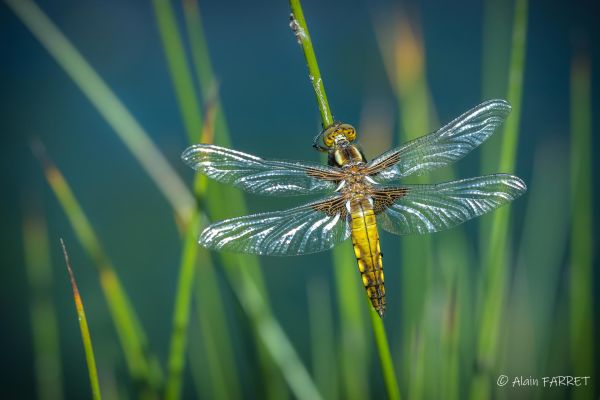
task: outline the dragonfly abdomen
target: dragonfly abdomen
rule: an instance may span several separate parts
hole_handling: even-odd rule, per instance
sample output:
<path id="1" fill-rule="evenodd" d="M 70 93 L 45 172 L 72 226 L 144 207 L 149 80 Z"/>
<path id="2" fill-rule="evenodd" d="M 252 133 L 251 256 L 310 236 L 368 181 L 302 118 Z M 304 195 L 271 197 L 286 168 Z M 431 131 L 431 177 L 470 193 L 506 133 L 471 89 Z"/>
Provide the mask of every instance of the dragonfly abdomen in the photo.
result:
<path id="1" fill-rule="evenodd" d="M 380 249 L 380 242 L 377 228 L 375 215 L 371 205 L 368 201 L 365 200 L 351 204 L 352 232 L 352 240 L 360 274 L 368 296 L 373 306 L 380 316 L 383 316 L 385 309 L 385 299 L 384 276 L 382 262 L 382 255 Z"/>

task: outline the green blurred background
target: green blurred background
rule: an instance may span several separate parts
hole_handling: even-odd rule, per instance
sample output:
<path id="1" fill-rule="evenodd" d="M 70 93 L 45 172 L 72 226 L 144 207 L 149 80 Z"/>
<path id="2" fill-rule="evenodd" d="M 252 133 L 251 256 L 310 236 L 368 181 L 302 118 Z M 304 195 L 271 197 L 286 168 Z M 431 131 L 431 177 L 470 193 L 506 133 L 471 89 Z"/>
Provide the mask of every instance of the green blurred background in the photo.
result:
<path id="1" fill-rule="evenodd" d="M 527 182 L 529 191 L 501 216 L 510 221 L 497 270 L 487 265 L 492 253 L 489 244 L 495 217 L 487 215 L 458 229 L 432 236 L 404 239 L 382 234 L 388 301 L 385 326 L 401 394 L 405 398 L 566 398 L 598 398 L 598 365 L 598 280 L 593 253 L 597 246 L 596 169 L 598 98 L 598 11 L 592 2 L 518 1 L 527 10 L 523 83 L 510 93 L 518 99 L 516 111 L 517 155 L 513 172 Z M 2 256 L 0 299 L 1 398 L 18 398 L 47 397 L 87 398 L 90 388 L 72 294 L 58 240 L 63 237 L 69 249 L 95 347 L 101 389 L 106 398 L 150 397 L 162 391 L 162 378 L 154 389 L 131 378 L 92 259 L 84 250 L 30 150 L 29 139 L 38 138 L 71 187 L 103 245 L 148 337 L 147 354 L 155 355 L 165 376 L 184 235 L 171 206 L 103 117 L 4 1 L 0 7 L 1 166 Z M 303 4 L 334 118 L 356 125 L 367 157 L 373 157 L 403 140 L 430 132 L 485 99 L 509 97 L 508 73 L 515 44 L 513 34 L 515 3 L 494 0 L 375 2 L 330 0 Z M 198 1 L 216 85 L 208 85 L 193 73 L 200 126 L 210 120 L 217 85 L 219 104 L 215 140 L 222 140 L 226 119 L 232 148 L 267 158 L 320 160 L 310 143 L 321 125 L 301 52 L 288 26 L 288 2 Z M 324 398 L 381 398 L 385 391 L 356 265 L 346 245 L 338 252 L 286 258 L 258 257 L 270 311 Z M 191 190 L 194 174 L 178 158 L 189 142 L 156 18 L 170 4 L 183 40 L 187 66 L 194 71 L 194 36 L 187 36 L 183 3 L 53 0 L 38 3 L 123 102 Z M 208 301 L 203 295 L 206 255 L 199 256 L 188 340 L 182 397 L 281 398 L 298 396 L 281 362 L 274 362 L 260 342 L 260 317 L 250 317 L 234 280 L 241 262 L 212 257 L 211 287 L 216 284 L 218 297 Z M 449 170 L 429 177 L 432 181 L 501 171 L 502 127 L 492 139 Z M 540 378 L 555 375 L 591 375 L 592 388 L 511 388 L 514 376 Z M 242 209 L 219 186 L 208 185 L 210 215 L 238 216 Z M 306 200 L 246 197 L 247 209 L 254 212 L 290 207 Z M 41 256 L 33 270 L 25 268 L 28 226 L 41 227 L 41 242 L 33 240 L 29 251 Z M 56 341 L 42 316 L 42 346 L 34 347 L 36 316 L 56 315 Z M 228 335 L 212 327 L 213 301 Z M 499 389 L 495 382 L 499 374 L 510 376 L 511 384 Z M 47 235 L 50 258 L 45 262 L 42 242 Z M 222 351 L 231 352 L 230 364 L 221 359 Z M 487 337 L 494 337 L 491 353 L 486 350 Z M 500 281 L 499 296 L 488 295 Z"/>

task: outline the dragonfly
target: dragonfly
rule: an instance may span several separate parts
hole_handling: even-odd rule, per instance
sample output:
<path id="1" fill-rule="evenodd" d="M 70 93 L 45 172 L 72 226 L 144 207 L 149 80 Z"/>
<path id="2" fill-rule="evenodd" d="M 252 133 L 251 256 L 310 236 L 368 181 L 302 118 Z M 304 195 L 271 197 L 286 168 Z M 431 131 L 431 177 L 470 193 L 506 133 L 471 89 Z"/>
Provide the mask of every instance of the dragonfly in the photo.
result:
<path id="1" fill-rule="evenodd" d="M 322 195 L 321 199 L 291 209 L 236 217 L 211 224 L 200 233 L 199 244 L 209 249 L 273 256 L 293 256 L 326 251 L 351 237 L 362 282 L 373 308 L 382 318 L 386 307 L 383 266 L 379 229 L 396 235 L 427 234 L 448 229 L 493 210 L 517 198 L 526 191 L 526 184 L 518 177 L 500 173 L 434 184 L 400 184 L 399 180 L 446 166 L 460 159 L 487 139 L 505 119 L 512 107 L 505 100 L 489 100 L 471 109 L 436 131 L 408 142 L 368 161 L 357 142 L 357 131 L 349 124 L 337 122 L 314 137 L 313 147 L 328 154 L 328 165 L 308 162 L 267 160 L 248 154 L 210 144 L 197 144 L 185 149 L 181 159 L 195 170 L 216 181 L 234 186 L 252 194 L 275 196 Z"/>

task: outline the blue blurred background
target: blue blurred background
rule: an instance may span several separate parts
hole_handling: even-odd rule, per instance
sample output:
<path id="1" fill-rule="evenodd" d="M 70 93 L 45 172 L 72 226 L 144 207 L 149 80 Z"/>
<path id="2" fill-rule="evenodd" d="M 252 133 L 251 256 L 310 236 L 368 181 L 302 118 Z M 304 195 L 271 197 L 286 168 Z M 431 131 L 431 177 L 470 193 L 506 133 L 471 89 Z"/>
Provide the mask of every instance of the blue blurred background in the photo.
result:
<path id="1" fill-rule="evenodd" d="M 24 267 L 22 224 L 32 198 L 46 216 L 51 247 L 53 276 L 52 295 L 57 311 L 65 392 L 68 398 L 80 398 L 89 391 L 79 331 L 57 238 L 63 237 L 68 245 L 87 312 L 102 380 L 127 387 L 126 370 L 93 264 L 81 248 L 28 145 L 31 137 L 39 138 L 76 193 L 113 262 L 149 336 L 150 346 L 164 365 L 167 356 L 181 245 L 171 208 L 144 171 L 92 105 L 4 2 L 0 7 L 0 85 L 1 89 L 0 206 L 2 212 L 0 290 L 1 327 L 0 332 L 0 396 L 4 398 L 32 398 L 36 393 L 27 277 Z M 398 104 L 376 29 L 396 23 L 402 15 L 422 40 L 427 80 L 439 127 L 486 98 L 505 97 L 513 5 L 500 6 L 491 40 L 499 46 L 490 70 L 499 78 L 484 80 L 484 2 L 476 0 L 452 1 L 305 1 L 303 5 L 334 117 L 357 126 L 367 157 L 372 157 L 398 143 Z M 288 26 L 289 4 L 285 1 L 253 2 L 221 0 L 199 2 L 221 100 L 235 149 L 263 157 L 319 161 L 319 155 L 311 149 L 312 138 L 320 129 L 320 122 L 302 54 Z M 146 2 L 53 0 L 37 2 L 133 113 L 179 174 L 191 185 L 193 173 L 178 158 L 188 142 L 170 78 L 152 6 Z M 593 154 L 597 148 L 599 38 L 598 13 L 592 1 L 530 1 L 529 8 L 526 58 L 516 174 L 530 183 L 540 157 L 563 173 L 560 179 L 542 174 L 554 191 L 543 195 L 567 198 L 570 136 L 570 80 L 572 60 L 579 53 L 588 58 L 591 66 Z M 295 258 L 260 258 L 274 314 L 306 365 L 311 363 L 307 284 L 322 281 L 334 292 L 331 256 L 325 253 Z M 222 273 L 218 272 L 245 397 L 261 397 L 259 373 L 254 369 L 252 332 Z M 399 239 L 383 234 L 389 304 L 385 324 L 393 352 L 402 353 L 400 319 L 395 317 L 401 310 L 401 268 L 420 268 L 416 265 L 399 265 Z M 567 284 L 568 221 L 555 225 L 554 215 L 547 215 L 542 228 L 564 230 L 557 291 Z M 268 199 L 246 196 L 251 212 L 289 207 L 301 199 Z M 523 222 L 528 206 L 528 195 L 514 203 L 514 246 L 522 242 Z M 458 176 L 466 177 L 480 174 L 479 149 L 456 165 Z M 371 360 L 374 399 L 383 395 L 376 361 Z M 564 299 L 558 296 L 548 299 L 550 312 L 556 313 Z M 594 303 L 599 310 L 598 273 L 593 271 Z M 476 240 L 476 221 L 466 227 L 471 242 Z M 190 379 L 186 379 L 185 396 L 195 396 Z M 597 172 L 598 160 L 592 156 L 592 176 Z M 181 6 L 176 1 L 177 18 L 182 21 Z M 596 232 L 597 214 L 589 216 Z M 598 198 L 598 188 L 594 184 L 593 197 Z M 598 318 L 592 324 L 599 333 Z M 481 269 L 475 262 L 473 275 Z"/>

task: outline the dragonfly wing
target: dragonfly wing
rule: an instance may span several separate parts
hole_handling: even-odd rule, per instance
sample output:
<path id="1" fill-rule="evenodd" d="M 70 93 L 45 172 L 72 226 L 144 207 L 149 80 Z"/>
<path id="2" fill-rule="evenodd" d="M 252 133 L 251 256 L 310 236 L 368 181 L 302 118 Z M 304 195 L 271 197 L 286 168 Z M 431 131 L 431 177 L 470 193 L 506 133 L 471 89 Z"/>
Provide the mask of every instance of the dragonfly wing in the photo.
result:
<path id="1" fill-rule="evenodd" d="M 210 225 L 200 234 L 199 243 L 208 248 L 215 250 L 226 250 L 252 254 L 285 256 L 314 253 L 330 249 L 350 236 L 350 227 L 345 206 L 345 200 L 340 196 L 334 196 L 324 200 L 308 204 L 288 210 L 250 215 L 226 220 Z"/>
<path id="2" fill-rule="evenodd" d="M 450 228 L 495 209 L 519 197 L 526 190 L 526 186 L 520 178 L 505 174 L 490 175 L 432 185 L 406 185 L 395 187 L 380 187 L 373 195 L 374 204 L 378 225 L 388 232 L 399 235 L 432 233 Z"/>
<path id="3" fill-rule="evenodd" d="M 204 144 L 197 144 L 186 149 L 182 155 L 183 161 L 194 169 L 219 182 L 230 184 L 254 194 L 288 196 L 295 195 L 316 194 L 335 191 L 337 181 L 341 180 L 341 174 L 339 170 L 318 164 L 265 160 L 258 157 L 237 151 L 217 146 Z"/>
<path id="4" fill-rule="evenodd" d="M 468 111 L 437 131 L 411 141 L 395 149 L 388 151 L 370 162 L 367 167 L 374 180 L 379 183 L 389 182 L 412 175 L 419 175 L 428 171 L 442 167 L 457 161 L 485 141 L 504 120 L 511 109 L 509 103 L 503 100 L 489 100 Z"/>

